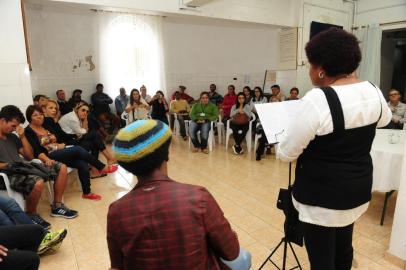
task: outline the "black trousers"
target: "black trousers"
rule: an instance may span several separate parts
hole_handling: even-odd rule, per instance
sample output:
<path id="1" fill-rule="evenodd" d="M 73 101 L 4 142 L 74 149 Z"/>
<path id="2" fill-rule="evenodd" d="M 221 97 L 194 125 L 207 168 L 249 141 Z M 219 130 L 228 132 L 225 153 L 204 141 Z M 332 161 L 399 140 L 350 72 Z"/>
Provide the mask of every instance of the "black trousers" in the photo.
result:
<path id="1" fill-rule="evenodd" d="M 36 253 L 45 233 L 42 227 L 38 225 L 17 225 L 13 226 L 0 226 L 0 244 L 4 246 L 8 249 L 7 256 L 1 258 L 4 260 L 0 263 L 0 270 L 12 269 L 15 270 L 37 270 L 39 266 L 40 261 L 39 257 Z"/>
<path id="2" fill-rule="evenodd" d="M 230 126 L 233 131 L 233 137 L 236 145 L 240 146 L 244 139 L 248 131 L 250 123 L 245 124 L 241 125 L 233 124 L 235 123 L 230 123 Z"/>
<path id="3" fill-rule="evenodd" d="M 311 267 L 311 270 L 351 270 L 353 258 L 352 236 L 353 236 L 353 224 L 343 227 L 326 227 L 303 223 L 304 233 L 304 238 L 307 251 Z"/>

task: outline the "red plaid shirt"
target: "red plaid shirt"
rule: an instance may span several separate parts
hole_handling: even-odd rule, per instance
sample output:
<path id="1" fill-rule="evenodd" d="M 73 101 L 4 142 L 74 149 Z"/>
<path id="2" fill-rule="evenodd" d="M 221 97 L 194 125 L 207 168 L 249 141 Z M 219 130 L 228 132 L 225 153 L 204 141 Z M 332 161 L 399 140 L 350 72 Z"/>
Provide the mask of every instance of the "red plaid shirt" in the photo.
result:
<path id="1" fill-rule="evenodd" d="M 123 269 L 164 270 L 216 270 L 221 269 L 217 258 L 220 257 L 226 260 L 233 260 L 239 255 L 239 245 L 237 237 L 214 198 L 205 188 L 176 182 L 168 178 L 168 179 L 150 181 L 137 185 L 133 190 L 123 197 L 110 205 L 108 216 L 107 237 L 112 268 Z"/>

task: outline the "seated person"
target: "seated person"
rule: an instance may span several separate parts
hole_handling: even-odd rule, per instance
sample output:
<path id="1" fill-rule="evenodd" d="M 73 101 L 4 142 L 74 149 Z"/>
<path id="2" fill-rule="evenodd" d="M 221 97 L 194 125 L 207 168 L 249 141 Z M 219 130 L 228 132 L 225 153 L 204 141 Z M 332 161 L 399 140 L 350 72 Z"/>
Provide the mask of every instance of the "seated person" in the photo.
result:
<path id="1" fill-rule="evenodd" d="M 44 106 L 44 105 L 46 102 L 48 98 L 47 96 L 40 94 L 38 95 L 37 95 L 33 98 L 34 104 L 40 106 L 40 107 Z"/>
<path id="2" fill-rule="evenodd" d="M 147 104 L 151 104 L 150 103 L 152 99 L 152 97 L 151 96 L 147 94 L 147 90 L 145 86 L 146 85 L 142 85 L 140 88 L 141 96 L 142 99 L 146 101 Z"/>
<path id="3" fill-rule="evenodd" d="M 142 119 L 146 119 L 148 118 L 149 106 L 146 101 L 143 100 L 138 90 L 134 88 L 131 92 L 130 97 L 130 101 L 126 108 L 125 107 L 125 112 L 128 114 L 127 119 L 128 123 L 131 123 L 138 120 Z"/>
<path id="4" fill-rule="evenodd" d="M 228 88 L 228 92 L 224 97 L 222 105 L 221 103 L 222 115 L 222 120 L 225 126 L 228 119 L 230 119 L 230 115 L 231 107 L 235 104 L 237 100 L 237 96 L 235 93 L 235 86 L 233 85 L 229 85 Z"/>
<path id="5" fill-rule="evenodd" d="M 243 89 L 243 92 L 246 98 L 246 103 L 250 103 L 253 96 L 251 95 L 253 94 L 251 88 L 249 86 L 245 86 Z"/>
<path id="6" fill-rule="evenodd" d="M 215 84 L 211 84 L 210 86 L 209 97 L 210 102 L 216 105 L 217 106 L 221 106 L 219 105 L 223 102 L 223 98 L 216 90 L 216 86 Z"/>
<path id="7" fill-rule="evenodd" d="M 288 101 L 293 100 L 297 100 L 299 99 L 298 94 L 299 96 L 299 89 L 297 87 L 293 87 L 290 91 L 290 96 L 285 100 Z"/>
<path id="8" fill-rule="evenodd" d="M 254 89 L 254 95 L 251 100 L 250 102 L 250 106 L 252 111 L 253 112 L 257 115 L 255 107 L 256 104 L 261 104 L 268 103 L 268 101 L 266 97 L 264 96 L 262 88 L 258 86 L 257 85 Z M 258 122 L 260 120 L 256 121 Z M 258 117 L 256 118 L 258 119 Z"/>
<path id="9" fill-rule="evenodd" d="M 71 109 L 74 109 L 77 105 L 83 101 L 81 98 L 82 89 L 75 89 L 72 94 L 71 98 L 68 101 L 68 103 Z"/>
<path id="10" fill-rule="evenodd" d="M 72 135 L 76 135 L 78 141 L 77 145 L 78 145 L 91 152 L 91 154 L 98 160 L 99 156 L 100 151 L 106 159 L 108 164 L 115 164 L 114 158 L 110 152 L 107 148 L 98 132 L 93 128 L 91 128 L 91 123 L 88 116 L 89 111 L 89 107 L 87 103 L 83 102 L 75 107 L 73 111 L 63 116 L 58 122 L 63 131 L 68 134 Z M 93 121 L 97 124 L 97 120 Z"/>
<path id="11" fill-rule="evenodd" d="M 101 196 L 95 193 L 91 193 L 90 184 L 89 164 L 98 169 L 101 174 L 112 173 L 117 170 L 117 166 L 109 166 L 104 164 L 97 159 L 83 148 L 79 146 L 66 147 L 65 143 L 60 143 L 55 135 L 43 127 L 44 115 L 38 106 L 30 105 L 26 111 L 26 116 L 30 125 L 25 128 L 25 134 L 34 151 L 34 156 L 41 160 L 45 164 L 48 166 L 58 166 L 63 163 L 70 167 L 78 169 L 78 174 L 82 187 L 82 198 L 93 200 L 100 200 Z"/>
<path id="12" fill-rule="evenodd" d="M 128 126 L 120 131 L 116 138 L 113 148 L 116 158 L 121 166 L 136 176 L 139 182 L 132 190 L 123 197 L 110 205 L 107 223 L 107 236 L 111 265 L 111 269 L 202 269 L 215 270 L 224 269 L 220 258 L 229 261 L 239 257 L 240 249 L 237 236 L 231 227 L 213 196 L 203 187 L 180 183 L 173 180 L 168 176 L 167 164 L 169 157 L 169 149 L 172 136 L 170 128 L 159 121 L 151 120 L 140 120 Z"/>
<path id="13" fill-rule="evenodd" d="M 189 120 L 190 119 L 188 115 L 190 110 L 189 103 L 185 100 L 180 98 L 180 94 L 177 90 L 177 92 L 175 92 L 175 99 L 170 102 L 171 123 L 171 128 L 173 131 L 175 119 L 174 114 L 175 113 L 176 113 L 180 128 L 180 133 L 183 139 L 185 140 L 187 139 L 185 127 L 185 120 Z"/>
<path id="14" fill-rule="evenodd" d="M 168 121 L 167 114 L 169 110 L 169 107 L 167 102 L 162 91 L 158 90 L 160 91 L 157 91 L 155 96 L 152 99 L 150 104 L 152 108 L 151 109 L 151 118 L 157 120 L 159 120 L 163 122 L 168 125 Z"/>
<path id="15" fill-rule="evenodd" d="M 40 244 L 44 237 L 44 230 L 38 225 L 21 225 L 19 226 L 0 226 L 0 270 L 38 270 L 40 262 L 40 259 L 37 253 Z"/>
<path id="16" fill-rule="evenodd" d="M 0 227 L 4 226 L 25 225 L 34 225 L 33 221 L 30 218 L 20 207 L 15 200 L 9 197 L 0 194 Z M 37 253 L 39 255 L 47 253 L 49 251 L 55 252 L 59 249 L 68 231 L 65 229 L 60 230 L 53 233 L 47 231 L 43 229 L 44 233 L 44 236 L 38 248 Z"/>
<path id="17" fill-rule="evenodd" d="M 189 104 L 193 103 L 194 99 L 193 97 L 189 96 L 186 92 L 186 87 L 181 85 L 180 84 L 178 91 L 180 94 L 180 98 L 186 100 Z M 171 97 L 170 101 L 175 99 L 175 92 Z"/>
<path id="18" fill-rule="evenodd" d="M 130 98 L 129 97 L 126 93 L 126 92 L 125 88 L 121 87 L 120 89 L 120 93 L 115 99 L 115 105 L 116 113 L 119 118 L 121 118 L 121 116 L 128 104 Z M 123 125 L 123 123 L 122 122 L 122 126 L 125 126 L 125 120 Z"/>
<path id="19" fill-rule="evenodd" d="M 273 99 L 280 101 L 278 102 L 282 101 L 285 101 L 286 98 L 284 94 L 281 90 L 279 85 L 272 85 L 271 88 L 272 93 L 271 95 L 271 99 L 270 97 L 271 101 Z"/>
<path id="20" fill-rule="evenodd" d="M 246 97 L 244 93 L 240 92 L 237 96 L 237 103 L 232 106 L 230 114 L 231 119 L 230 126 L 233 131 L 233 136 L 235 143 L 232 148 L 234 153 L 238 155 L 243 153 L 243 148 L 242 150 L 241 144 L 245 137 L 248 131 L 250 123 L 251 113 L 251 106 L 246 101 Z"/>
<path id="21" fill-rule="evenodd" d="M 11 105 L 7 105 L 1 109 L 0 114 L 0 167 L 7 175 L 9 179 L 11 188 L 23 195 L 26 201 L 26 210 L 33 222 L 40 225 L 46 229 L 50 227 L 50 224 L 37 214 L 37 208 L 44 186 L 44 181 L 54 181 L 54 201 L 51 207 L 51 216 L 58 216 L 68 218 L 76 218 L 77 212 L 68 208 L 62 203 L 62 199 L 67 183 L 67 169 L 64 164 L 56 163 L 49 163 L 45 165 L 49 167 L 51 175 L 48 179 L 43 179 L 37 175 L 15 173 L 12 169 L 12 164 L 18 162 L 25 162 L 20 155 L 24 156 L 28 160 L 33 160 L 33 154 L 32 149 L 25 135 L 24 130 L 20 124 L 25 122 L 25 118 L 19 109 L 15 106 Z M 14 134 L 15 130 L 19 137 Z"/>
<path id="22" fill-rule="evenodd" d="M 60 109 L 60 114 L 63 115 L 64 115 L 72 111 L 73 108 L 70 105 L 66 100 L 66 98 L 65 91 L 61 89 L 56 91 L 57 101 L 58 105 Z"/>
<path id="23" fill-rule="evenodd" d="M 111 110 L 109 105 L 113 103 L 113 100 L 105 93 L 103 93 L 104 85 L 99 83 L 96 87 L 96 93 L 94 93 L 91 97 L 91 102 L 93 106 L 93 111 L 96 117 L 102 124 L 104 127 L 104 123 L 107 121 L 109 122 L 110 126 L 113 130 L 110 130 L 110 133 L 114 133 L 114 130 L 119 130 L 120 124 L 120 118 L 115 115 L 111 113 Z"/>
<path id="24" fill-rule="evenodd" d="M 389 93 L 389 100 L 388 105 L 392 112 L 392 117 L 391 122 L 384 128 L 395 129 L 402 129 L 404 124 L 406 121 L 406 104 L 401 102 L 401 95 L 399 91 L 394 89 L 391 89 Z"/>
<path id="25" fill-rule="evenodd" d="M 203 153 L 208 154 L 207 143 L 211 126 L 211 122 L 219 118 L 219 114 L 217 106 L 209 101 L 209 92 L 202 92 L 200 95 L 200 102 L 194 104 L 191 109 L 190 114 L 190 119 L 191 119 L 189 127 L 189 135 L 194 146 L 192 152 L 198 152 L 200 148 Z M 198 139 L 197 133 L 200 129 L 200 142 Z"/>

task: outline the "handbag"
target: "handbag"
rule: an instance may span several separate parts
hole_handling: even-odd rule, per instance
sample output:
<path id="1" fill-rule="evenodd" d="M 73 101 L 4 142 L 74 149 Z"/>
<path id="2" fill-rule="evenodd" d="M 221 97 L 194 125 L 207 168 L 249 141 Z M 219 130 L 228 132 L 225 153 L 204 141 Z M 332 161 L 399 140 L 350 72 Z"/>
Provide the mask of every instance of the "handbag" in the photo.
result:
<path id="1" fill-rule="evenodd" d="M 235 114 L 232 118 L 232 122 L 237 125 L 243 125 L 248 124 L 249 120 L 248 116 L 244 113 L 239 113 Z"/>
<path id="2" fill-rule="evenodd" d="M 49 168 L 40 163 L 30 162 L 32 163 L 22 162 L 12 162 L 14 163 L 9 163 L 7 167 L 2 169 L 1 171 L 8 175 L 10 174 L 31 175 L 35 175 L 40 177 L 45 180 L 51 180 L 55 179 L 57 175 Z"/>

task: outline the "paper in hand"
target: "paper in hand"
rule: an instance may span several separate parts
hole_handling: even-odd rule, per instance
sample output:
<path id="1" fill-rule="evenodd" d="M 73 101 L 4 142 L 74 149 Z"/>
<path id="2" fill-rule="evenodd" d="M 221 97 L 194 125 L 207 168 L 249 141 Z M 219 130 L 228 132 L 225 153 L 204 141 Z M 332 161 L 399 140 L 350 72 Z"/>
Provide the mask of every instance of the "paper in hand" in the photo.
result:
<path id="1" fill-rule="evenodd" d="M 268 141 L 268 143 L 279 143 L 283 134 L 294 120 L 294 119 L 298 117 L 295 111 L 298 106 L 300 101 L 295 100 L 293 101 L 277 102 L 262 104 L 256 104 L 255 108 L 258 114 L 261 123 Z"/>

